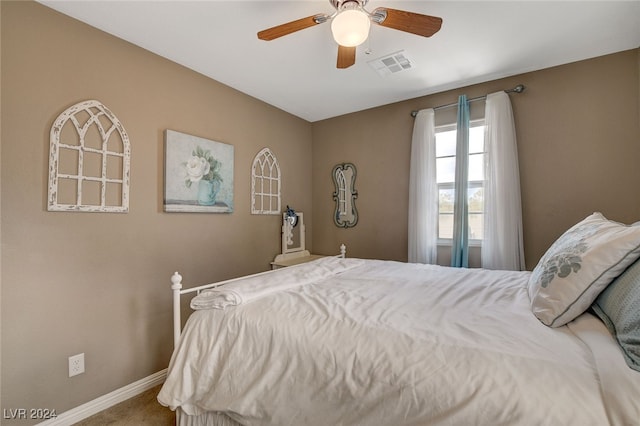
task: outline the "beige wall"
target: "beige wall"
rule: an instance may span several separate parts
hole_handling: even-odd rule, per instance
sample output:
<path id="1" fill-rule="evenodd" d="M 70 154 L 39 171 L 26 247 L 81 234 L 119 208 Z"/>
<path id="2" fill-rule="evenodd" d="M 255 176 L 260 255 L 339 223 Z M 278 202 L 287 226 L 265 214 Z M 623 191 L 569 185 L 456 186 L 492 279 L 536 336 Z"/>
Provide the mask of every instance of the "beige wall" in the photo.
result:
<path id="1" fill-rule="evenodd" d="M 612 219 L 628 223 L 640 220 L 640 199 L 637 188 L 640 181 L 639 72 L 640 48 L 619 53 L 437 94 L 313 123 L 313 162 L 314 250 L 327 251 L 339 240 L 348 244 L 350 256 L 407 260 L 408 169 L 413 118 L 409 115 L 412 110 L 455 102 L 461 93 L 471 98 L 522 84 L 528 87 L 524 93 L 511 95 L 517 130 L 522 191 L 525 253 L 528 268 L 532 269 L 549 245 L 567 228 L 594 211 L 600 211 Z M 355 186 L 358 191 L 359 224 L 353 229 L 339 229 L 332 224 L 333 202 L 331 197 L 333 189 L 330 172 L 334 164 L 350 161 L 356 165 L 358 175 Z M 436 121 L 447 121 L 440 112 L 436 112 Z M 455 122 L 455 114 L 448 119 Z"/>
<path id="2" fill-rule="evenodd" d="M 169 275 L 179 268 L 187 283 L 196 284 L 262 270 L 279 250 L 279 217 L 249 215 L 250 165 L 254 155 L 266 145 L 277 154 L 283 173 L 283 202 L 305 212 L 308 245 L 317 253 L 333 253 L 340 242 L 348 243 L 351 256 L 406 260 L 408 167 L 412 125 L 411 110 L 448 103 L 462 93 L 474 97 L 523 83 L 529 88 L 524 94 L 512 96 L 519 139 L 527 262 L 530 269 L 553 240 L 569 226 L 595 210 L 626 223 L 640 219 L 640 198 L 636 197 L 640 171 L 636 165 L 640 152 L 640 50 L 635 50 L 390 105 L 310 124 L 168 61 L 34 3 L 0 2 L 2 40 L 1 149 L 2 308 L 2 408 L 54 408 L 62 412 L 165 368 L 171 352 Z M 132 143 L 131 209 L 129 214 L 46 213 L 48 135 L 51 123 L 67 107 L 84 99 L 98 99 L 114 111 L 127 130 Z M 168 128 L 232 144 L 235 148 L 235 212 L 231 214 L 168 214 L 162 212 L 163 154 L 162 131 Z M 356 183 L 360 221 L 354 229 L 334 227 L 331 168 L 339 162 L 352 162 L 359 168 Z M 86 352 L 86 374 L 67 378 L 67 357 L 80 352 Z"/>
<path id="3" fill-rule="evenodd" d="M 166 368 L 172 351 L 170 274 L 179 269 L 188 284 L 193 285 L 268 269 L 270 260 L 280 251 L 280 217 L 250 215 L 250 168 L 254 156 L 262 147 L 270 147 L 279 159 L 283 178 L 283 201 L 303 212 L 311 224 L 311 124 L 125 42 L 87 26 L 33 2 L 1 2 L 2 19 L 2 161 L 1 168 L 2 214 L 2 408 L 54 408 L 62 412 Z M 130 210 L 128 214 L 46 212 L 49 132 L 54 119 L 67 107 L 85 99 L 98 99 L 113 111 L 126 128 L 132 144 Z M 231 214 L 189 214 L 163 213 L 163 130 L 171 129 L 231 144 L 235 147 L 235 212 Z M 67 378 L 67 357 L 82 352 L 86 355 L 86 374 Z"/>
<path id="4" fill-rule="evenodd" d="M 2 258 L 1 254 L 2 248 L 1 249 L 2 241 L 2 222 L 0 219 L 0 408 L 2 408 L 2 382 L 1 377 L 2 355 L 2 328 L 1 326 L 2 312 Z M 0 217 L 1 219 L 2 203 L 2 189 L 1 168 L 2 158 L 1 154 L 2 150 L 2 146 L 0 142 Z M 2 102 L 0 102 L 0 141 L 1 143 L 2 125 Z M 2 13 L 2 8 L 0 4 L 0 44 L 1 46 L 2 23 L 1 15 Z M 0 71 L 2 69 L 1 48 L 0 49 Z M 2 85 L 0 80 L 0 100 L 2 96 Z"/>

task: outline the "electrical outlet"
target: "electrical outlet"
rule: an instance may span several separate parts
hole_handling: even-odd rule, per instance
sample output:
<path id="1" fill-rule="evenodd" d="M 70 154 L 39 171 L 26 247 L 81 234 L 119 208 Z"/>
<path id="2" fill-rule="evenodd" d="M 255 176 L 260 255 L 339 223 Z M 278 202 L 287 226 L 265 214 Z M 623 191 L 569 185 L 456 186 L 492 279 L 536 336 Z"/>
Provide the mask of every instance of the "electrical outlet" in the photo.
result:
<path id="1" fill-rule="evenodd" d="M 69 377 L 71 377 L 84 373 L 85 371 L 84 353 L 83 353 L 72 356 L 68 359 L 69 363 Z"/>

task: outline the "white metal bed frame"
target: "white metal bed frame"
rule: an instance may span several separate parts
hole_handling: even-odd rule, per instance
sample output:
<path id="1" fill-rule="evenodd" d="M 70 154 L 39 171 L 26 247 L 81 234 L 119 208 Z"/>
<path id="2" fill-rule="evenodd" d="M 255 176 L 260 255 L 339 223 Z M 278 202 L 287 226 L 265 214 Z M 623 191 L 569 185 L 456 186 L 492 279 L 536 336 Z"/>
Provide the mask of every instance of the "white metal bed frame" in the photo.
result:
<path id="1" fill-rule="evenodd" d="M 208 289 L 214 288 L 240 280 L 245 278 L 261 276 L 275 272 L 277 269 L 275 270 L 270 270 L 246 276 L 239 277 L 218 282 L 206 284 L 201 286 L 183 289 L 182 282 L 182 277 L 178 272 L 174 272 L 171 278 L 172 283 L 171 287 L 173 294 L 173 322 L 174 348 L 177 347 L 181 334 L 182 325 L 181 322 L 181 310 L 180 301 L 182 295 L 192 293 L 200 294 L 201 291 Z M 341 243 L 340 250 L 340 254 L 333 257 L 346 258 L 346 246 Z"/>

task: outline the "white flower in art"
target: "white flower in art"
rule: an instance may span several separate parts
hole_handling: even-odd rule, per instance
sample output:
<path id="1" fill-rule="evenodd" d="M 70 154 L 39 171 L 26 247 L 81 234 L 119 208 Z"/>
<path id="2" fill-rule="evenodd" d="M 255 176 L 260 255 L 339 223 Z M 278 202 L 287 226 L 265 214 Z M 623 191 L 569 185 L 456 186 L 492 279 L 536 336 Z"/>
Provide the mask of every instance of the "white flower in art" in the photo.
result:
<path id="1" fill-rule="evenodd" d="M 209 173 L 210 169 L 210 163 L 204 158 L 196 156 L 192 156 L 185 164 L 187 175 L 188 180 L 192 182 L 196 182 L 200 181 L 203 177 Z"/>

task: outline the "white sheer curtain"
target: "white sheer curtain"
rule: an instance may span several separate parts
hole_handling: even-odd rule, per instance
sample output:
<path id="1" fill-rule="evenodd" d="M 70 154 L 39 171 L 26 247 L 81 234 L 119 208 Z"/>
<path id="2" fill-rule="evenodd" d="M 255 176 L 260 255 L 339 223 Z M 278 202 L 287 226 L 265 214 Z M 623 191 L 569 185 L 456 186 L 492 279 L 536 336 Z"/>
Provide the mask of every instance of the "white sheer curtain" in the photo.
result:
<path id="1" fill-rule="evenodd" d="M 525 270 L 519 171 L 515 128 L 512 109 L 509 97 L 504 91 L 487 95 L 485 110 L 485 145 L 487 153 L 485 175 L 485 226 L 481 254 L 483 268 L 507 270 Z"/>
<path id="2" fill-rule="evenodd" d="M 415 118 L 412 140 L 410 170 L 409 199 L 408 226 L 408 261 L 413 262 L 435 264 L 437 255 L 438 192 L 436 176 L 435 135 L 434 109 L 426 109 L 418 112 Z"/>

